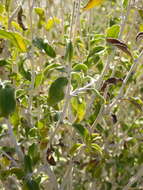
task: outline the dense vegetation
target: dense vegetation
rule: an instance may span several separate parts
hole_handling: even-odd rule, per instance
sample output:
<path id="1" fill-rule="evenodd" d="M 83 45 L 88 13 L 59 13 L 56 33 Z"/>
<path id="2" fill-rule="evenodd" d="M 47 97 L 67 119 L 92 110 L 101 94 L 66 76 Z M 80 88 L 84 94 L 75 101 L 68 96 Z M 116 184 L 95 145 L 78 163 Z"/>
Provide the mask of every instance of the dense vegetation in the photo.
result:
<path id="1" fill-rule="evenodd" d="M 87 4 L 86 0 L 12 0 L 0 0 L 0 7 L 0 190 L 7 190 L 120 190 L 143 189 L 143 74 L 143 66 L 142 62 L 143 56 L 143 0 L 106 0 L 99 5 L 87 10 L 82 8 Z"/>

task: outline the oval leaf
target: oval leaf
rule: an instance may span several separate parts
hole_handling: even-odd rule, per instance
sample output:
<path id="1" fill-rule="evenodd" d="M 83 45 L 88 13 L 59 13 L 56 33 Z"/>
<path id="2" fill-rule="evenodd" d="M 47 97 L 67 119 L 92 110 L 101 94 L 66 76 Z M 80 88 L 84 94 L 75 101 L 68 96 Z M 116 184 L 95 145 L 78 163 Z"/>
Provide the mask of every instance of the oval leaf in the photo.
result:
<path id="1" fill-rule="evenodd" d="M 49 91 L 48 104 L 52 106 L 57 104 L 58 103 L 62 100 L 64 99 L 64 94 L 65 96 L 64 89 L 68 83 L 68 79 L 65 77 L 61 77 L 57 79 L 51 84 L 51 85 L 49 89 Z"/>

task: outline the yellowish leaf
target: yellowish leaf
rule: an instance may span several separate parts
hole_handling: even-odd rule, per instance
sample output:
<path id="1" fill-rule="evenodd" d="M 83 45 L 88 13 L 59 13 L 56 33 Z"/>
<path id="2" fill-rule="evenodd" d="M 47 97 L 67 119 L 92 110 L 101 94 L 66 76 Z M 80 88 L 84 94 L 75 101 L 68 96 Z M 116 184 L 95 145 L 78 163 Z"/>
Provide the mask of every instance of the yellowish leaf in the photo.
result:
<path id="1" fill-rule="evenodd" d="M 83 9 L 83 11 L 86 11 L 92 8 L 94 8 L 94 7 L 99 5 L 103 3 L 104 0 L 89 0 L 89 2 L 87 4 Z"/>
<path id="2" fill-rule="evenodd" d="M 55 25 L 60 24 L 61 20 L 59 18 L 55 17 L 48 19 L 47 23 L 45 25 L 46 30 L 49 30 L 53 28 L 54 26 Z"/>

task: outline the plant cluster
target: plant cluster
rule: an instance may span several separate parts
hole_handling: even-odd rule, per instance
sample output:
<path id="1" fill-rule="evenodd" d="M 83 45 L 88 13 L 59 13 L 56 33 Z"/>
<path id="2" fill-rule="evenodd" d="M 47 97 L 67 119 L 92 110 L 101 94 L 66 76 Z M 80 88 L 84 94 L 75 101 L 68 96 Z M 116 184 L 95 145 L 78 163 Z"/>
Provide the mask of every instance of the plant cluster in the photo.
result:
<path id="1" fill-rule="evenodd" d="M 87 1 L 75 0 L 55 0 L 1 0 L 0 5 L 0 190 L 7 190 L 88 190 L 136 190 L 143 189 L 143 134 L 143 77 L 142 70 L 143 48 L 142 44 L 143 34 L 143 7 L 142 0 L 109 0 L 98 2 L 99 6 L 93 7 L 90 0 L 86 7 Z"/>

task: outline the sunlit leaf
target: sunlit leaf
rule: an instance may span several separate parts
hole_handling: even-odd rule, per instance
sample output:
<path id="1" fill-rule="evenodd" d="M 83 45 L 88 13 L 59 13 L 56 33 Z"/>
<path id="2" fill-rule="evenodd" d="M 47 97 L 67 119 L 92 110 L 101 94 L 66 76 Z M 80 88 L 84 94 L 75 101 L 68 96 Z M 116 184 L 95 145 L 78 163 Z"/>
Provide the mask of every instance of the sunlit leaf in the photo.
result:
<path id="1" fill-rule="evenodd" d="M 128 4 L 128 0 L 123 0 L 123 7 L 126 8 L 127 8 Z"/>
<path id="2" fill-rule="evenodd" d="M 47 23 L 45 25 L 46 30 L 49 30 L 53 28 L 54 26 L 55 25 L 60 24 L 61 20 L 59 18 L 55 17 L 48 19 Z"/>
<path id="3" fill-rule="evenodd" d="M 83 144 L 78 143 L 76 144 L 75 144 L 71 147 L 70 152 L 71 155 L 74 155 L 82 146 L 83 148 Z"/>
<path id="4" fill-rule="evenodd" d="M 43 73 L 46 78 L 47 76 L 50 72 L 50 71 L 54 70 L 58 68 L 61 68 L 61 64 L 57 63 L 54 63 L 49 65 L 44 69 Z"/>
<path id="5" fill-rule="evenodd" d="M 106 37 L 109 38 L 118 38 L 120 30 L 120 25 L 115 25 L 111 26 L 111 27 L 107 29 L 106 33 Z"/>
<path id="6" fill-rule="evenodd" d="M 82 121 L 86 112 L 86 103 L 83 98 L 72 97 L 71 102 L 72 107 L 74 112 L 75 112 L 76 118 L 77 116 L 76 121 L 78 122 Z"/>
<path id="7" fill-rule="evenodd" d="M 83 11 L 86 11 L 90 9 L 95 7 L 96 6 L 97 6 L 103 3 L 105 1 L 103 0 L 89 0 L 87 4 L 83 9 Z"/>
<path id="8" fill-rule="evenodd" d="M 13 42 L 13 46 L 14 45 L 22 52 L 26 52 L 27 50 L 27 42 L 29 42 L 18 33 L 16 32 L 11 32 L 4 30 L 0 29 L 0 38 L 2 38 L 7 39 L 11 41 L 12 44 Z"/>
<path id="9" fill-rule="evenodd" d="M 43 26 L 45 24 L 46 16 L 45 18 L 45 13 L 44 9 L 40 8 L 41 7 L 37 7 L 34 9 L 36 13 L 39 17 L 38 26 L 38 28 L 42 28 L 42 24 Z"/>
<path id="10" fill-rule="evenodd" d="M 101 154 L 102 154 L 102 150 L 100 146 L 98 144 L 92 143 L 91 145 L 92 151 L 93 149 L 96 153 L 96 151 L 100 153 Z"/>
<path id="11" fill-rule="evenodd" d="M 0 14 L 2 14 L 5 10 L 5 9 L 4 5 L 0 3 Z"/>
<path id="12" fill-rule="evenodd" d="M 88 67 L 84 64 L 76 64 L 73 68 L 74 71 L 82 71 L 86 73 L 88 71 Z"/>

